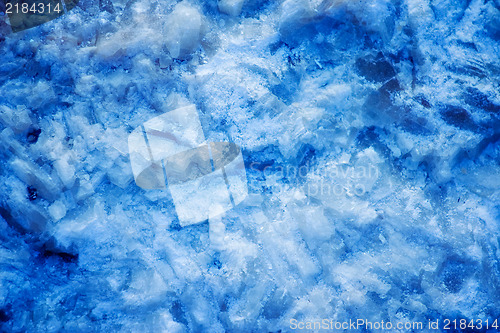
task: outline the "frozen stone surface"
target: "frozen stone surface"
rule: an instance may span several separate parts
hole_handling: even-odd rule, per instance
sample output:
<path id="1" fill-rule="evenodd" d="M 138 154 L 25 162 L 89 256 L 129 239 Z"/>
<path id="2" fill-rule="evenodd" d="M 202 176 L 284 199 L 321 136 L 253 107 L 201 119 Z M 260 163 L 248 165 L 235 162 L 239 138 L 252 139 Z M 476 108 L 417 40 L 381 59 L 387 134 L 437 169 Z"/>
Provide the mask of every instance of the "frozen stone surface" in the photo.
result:
<path id="1" fill-rule="evenodd" d="M 0 15 L 0 307 L 0 332 L 291 332 L 290 320 L 311 321 L 327 318 L 342 322 L 362 318 L 375 322 L 425 322 L 438 319 L 500 319 L 500 90 L 500 5 L 499 1 L 406 0 L 401 1 L 285 0 L 138 1 L 115 0 L 80 0 L 77 6 L 60 18 L 18 33 L 9 32 L 7 19 Z M 195 104 L 205 139 L 211 142 L 233 142 L 241 147 L 248 180 L 248 197 L 218 220 L 210 234 L 207 223 L 181 227 L 169 190 L 143 190 L 134 183 L 127 139 L 132 131 L 158 115 Z M 181 126 L 169 129 L 174 138 L 188 135 Z"/>

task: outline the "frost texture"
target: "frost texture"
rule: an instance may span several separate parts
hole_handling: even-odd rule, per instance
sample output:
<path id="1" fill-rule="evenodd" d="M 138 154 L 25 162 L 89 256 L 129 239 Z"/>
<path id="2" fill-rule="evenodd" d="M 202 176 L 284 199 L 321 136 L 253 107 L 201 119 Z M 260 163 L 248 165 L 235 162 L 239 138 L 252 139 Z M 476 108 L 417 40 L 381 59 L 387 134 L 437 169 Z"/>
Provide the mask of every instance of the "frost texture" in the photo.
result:
<path id="1" fill-rule="evenodd" d="M 500 319 L 500 176 L 500 97 L 498 86 L 500 71 L 500 3 L 496 1 L 403 0 L 399 1 L 283 0 L 162 1 L 81 0 L 76 8 L 55 21 L 15 34 L 8 34 L 4 16 L 0 16 L 0 182 L 0 330 L 8 332 L 252 332 L 288 332 L 290 319 L 304 320 L 365 318 L 374 321 L 423 321 L 441 318 Z M 126 140 L 131 131 L 153 117 L 192 103 L 197 106 L 207 141 L 232 141 L 242 147 L 249 180 L 249 197 L 224 217 L 225 236 L 221 252 L 211 249 L 207 223 L 181 229 L 168 191 L 144 191 L 134 184 Z"/>

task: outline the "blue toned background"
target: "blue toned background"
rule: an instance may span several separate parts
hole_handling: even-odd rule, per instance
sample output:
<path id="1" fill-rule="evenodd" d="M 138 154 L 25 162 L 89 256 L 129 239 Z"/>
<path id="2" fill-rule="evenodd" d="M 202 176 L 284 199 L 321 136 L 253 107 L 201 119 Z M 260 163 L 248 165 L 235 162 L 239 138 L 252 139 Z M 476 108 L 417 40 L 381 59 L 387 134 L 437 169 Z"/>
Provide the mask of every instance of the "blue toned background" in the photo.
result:
<path id="1" fill-rule="evenodd" d="M 6 17 L 1 15 L 0 62 L 0 332 L 289 332 L 291 318 L 299 321 L 364 319 L 395 322 L 458 319 L 500 319 L 500 2 L 496 0 L 378 0 L 360 1 L 326 0 L 223 0 L 217 1 L 81 0 L 76 8 L 54 21 L 17 33 L 8 33 Z M 249 197 L 222 218 L 227 227 L 222 252 L 211 250 L 207 223 L 180 228 L 169 191 L 143 191 L 134 182 L 127 147 L 128 133 L 146 121 L 165 112 L 193 103 L 197 106 L 205 136 L 212 141 L 231 141 L 241 146 L 247 169 Z"/>

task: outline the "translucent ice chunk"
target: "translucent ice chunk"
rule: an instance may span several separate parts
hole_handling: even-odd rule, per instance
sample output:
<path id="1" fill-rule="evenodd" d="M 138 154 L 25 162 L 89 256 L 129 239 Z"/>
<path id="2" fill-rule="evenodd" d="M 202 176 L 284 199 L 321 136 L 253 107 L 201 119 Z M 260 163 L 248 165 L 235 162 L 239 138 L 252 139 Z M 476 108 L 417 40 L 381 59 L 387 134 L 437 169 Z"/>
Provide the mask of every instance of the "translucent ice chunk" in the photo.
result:
<path id="1" fill-rule="evenodd" d="M 25 130 L 30 126 L 32 122 L 29 116 L 28 109 L 22 105 L 17 107 L 17 109 L 15 110 L 4 105 L 0 106 L 0 122 L 12 128 L 16 132 L 21 132 Z"/>
<path id="2" fill-rule="evenodd" d="M 242 7 L 245 1 L 246 0 L 219 0 L 218 5 L 219 10 L 223 13 L 233 16 L 237 16 L 241 13 Z"/>
<path id="3" fill-rule="evenodd" d="M 184 58 L 191 53 L 198 47 L 200 39 L 202 27 L 203 17 L 198 10 L 187 2 L 184 1 L 176 5 L 172 13 L 167 17 L 166 24 L 167 29 L 165 35 L 167 39 L 166 44 L 168 50 L 173 58 Z"/>
<path id="4" fill-rule="evenodd" d="M 56 170 L 59 177 L 65 186 L 66 188 L 70 188 L 74 185 L 75 179 L 75 168 L 73 164 L 69 163 L 68 159 L 69 159 L 68 153 L 56 161 L 54 163 L 54 167 Z"/>
<path id="5" fill-rule="evenodd" d="M 48 209 L 50 215 L 55 221 L 59 221 L 60 220 L 65 216 L 67 211 L 66 207 L 62 201 L 58 200 L 53 203 Z"/>

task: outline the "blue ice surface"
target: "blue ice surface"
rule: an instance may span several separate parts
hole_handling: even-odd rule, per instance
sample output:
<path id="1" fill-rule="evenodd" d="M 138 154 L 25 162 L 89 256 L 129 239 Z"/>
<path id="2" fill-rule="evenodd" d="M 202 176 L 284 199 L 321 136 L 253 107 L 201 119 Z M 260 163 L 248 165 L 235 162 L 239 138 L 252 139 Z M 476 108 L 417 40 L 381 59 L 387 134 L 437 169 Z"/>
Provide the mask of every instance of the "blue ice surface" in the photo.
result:
<path id="1" fill-rule="evenodd" d="M 107 1 L 81 0 L 78 6 L 60 18 L 23 32 L 9 33 L 5 15 L 0 21 L 0 332 L 293 332 L 293 320 L 304 323 L 325 319 L 343 322 L 359 319 L 397 323 L 439 321 L 442 332 L 444 319 L 491 322 L 500 318 L 500 56 L 500 1 L 417 0 L 356 2 L 344 0 L 224 1 Z M 169 191 L 144 191 L 134 184 L 126 140 L 131 131 L 155 116 L 188 104 L 196 104 L 206 137 L 214 141 L 233 141 L 243 148 L 250 196 L 221 219 L 226 226 L 223 250 L 217 251 L 211 247 L 208 222 L 181 228 Z M 376 332 L 359 326 L 356 332 Z"/>

